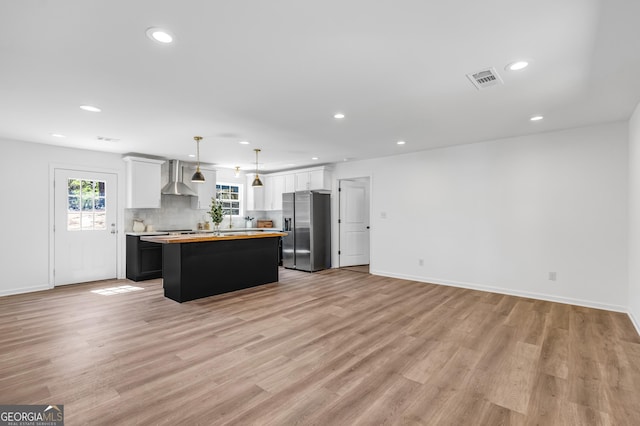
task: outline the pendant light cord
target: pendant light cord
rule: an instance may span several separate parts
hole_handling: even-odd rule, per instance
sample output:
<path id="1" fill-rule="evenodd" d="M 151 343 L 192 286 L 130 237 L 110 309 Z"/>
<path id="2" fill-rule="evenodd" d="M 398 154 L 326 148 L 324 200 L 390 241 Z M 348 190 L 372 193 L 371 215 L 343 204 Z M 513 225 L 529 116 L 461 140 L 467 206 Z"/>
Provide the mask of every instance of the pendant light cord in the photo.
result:
<path id="1" fill-rule="evenodd" d="M 261 150 L 259 149 L 253 149 L 256 153 L 256 161 L 255 178 L 252 184 L 253 187 L 261 187 L 264 185 L 263 184 L 259 178 L 258 171 L 259 164 L 258 159 L 258 155 Z"/>
<path id="2" fill-rule="evenodd" d="M 196 141 L 197 151 L 197 166 L 196 171 L 193 175 L 191 179 L 192 182 L 197 183 L 201 183 L 205 182 L 205 178 L 203 174 L 201 173 L 200 168 L 199 148 L 199 144 L 202 137 L 200 136 L 195 136 L 194 139 Z"/>
<path id="3" fill-rule="evenodd" d="M 197 145 L 197 170 L 199 173 L 200 169 L 199 150 L 199 145 L 200 141 L 202 138 L 198 136 L 197 136 L 193 139 L 196 139 Z"/>
<path id="4" fill-rule="evenodd" d="M 258 154 L 260 151 L 260 149 L 255 149 L 256 157 L 256 168 L 255 172 L 256 174 L 256 178 L 258 175 Z"/>

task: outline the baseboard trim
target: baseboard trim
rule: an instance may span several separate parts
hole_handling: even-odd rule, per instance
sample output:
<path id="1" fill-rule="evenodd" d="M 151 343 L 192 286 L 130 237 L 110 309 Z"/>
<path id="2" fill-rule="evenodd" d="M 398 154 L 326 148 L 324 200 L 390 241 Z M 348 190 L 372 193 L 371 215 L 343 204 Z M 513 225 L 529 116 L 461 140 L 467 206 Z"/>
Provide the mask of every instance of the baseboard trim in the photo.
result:
<path id="1" fill-rule="evenodd" d="M 41 286 L 35 286 L 23 288 L 17 288 L 5 290 L 0 290 L 0 297 L 13 295 L 29 293 L 34 292 L 46 290 L 50 290 L 52 288 L 47 285 Z"/>
<path id="2" fill-rule="evenodd" d="M 634 313 L 629 309 L 627 313 L 638 334 L 640 337 L 640 323 L 634 315 Z"/>
<path id="3" fill-rule="evenodd" d="M 585 300 L 569 298 L 540 293 L 529 292 L 490 286 L 480 284 L 445 280 L 434 279 L 422 277 L 376 270 L 370 270 L 371 274 L 426 283 L 449 286 L 502 294 L 530 298 L 547 301 L 593 308 L 625 313 L 629 313 L 628 307 Z"/>

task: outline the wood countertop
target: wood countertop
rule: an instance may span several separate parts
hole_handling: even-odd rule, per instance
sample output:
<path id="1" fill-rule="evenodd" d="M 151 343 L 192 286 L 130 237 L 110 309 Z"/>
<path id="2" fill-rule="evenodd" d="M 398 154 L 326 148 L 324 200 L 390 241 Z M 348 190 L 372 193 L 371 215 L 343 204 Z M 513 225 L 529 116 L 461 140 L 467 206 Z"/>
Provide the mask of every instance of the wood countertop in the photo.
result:
<path id="1" fill-rule="evenodd" d="M 136 232 L 130 231 L 126 232 L 126 235 L 137 236 L 141 237 L 146 236 L 171 235 L 171 234 L 183 232 L 185 233 L 209 234 L 213 234 L 215 232 L 212 230 L 193 230 L 191 231 L 185 230 L 181 231 L 150 231 Z M 233 228 L 231 229 L 226 227 L 220 229 L 220 233 L 225 233 L 232 232 L 236 233 L 240 231 L 276 232 L 281 232 L 281 229 L 275 228 Z"/>
<path id="2" fill-rule="evenodd" d="M 286 236 L 286 232 L 247 231 L 241 231 L 239 232 L 231 232 L 221 233 L 220 235 L 204 234 L 167 235 L 145 236 L 141 236 L 140 240 L 145 241 L 165 244 L 180 243 L 207 242 L 225 241 L 245 239 L 268 238 Z"/>

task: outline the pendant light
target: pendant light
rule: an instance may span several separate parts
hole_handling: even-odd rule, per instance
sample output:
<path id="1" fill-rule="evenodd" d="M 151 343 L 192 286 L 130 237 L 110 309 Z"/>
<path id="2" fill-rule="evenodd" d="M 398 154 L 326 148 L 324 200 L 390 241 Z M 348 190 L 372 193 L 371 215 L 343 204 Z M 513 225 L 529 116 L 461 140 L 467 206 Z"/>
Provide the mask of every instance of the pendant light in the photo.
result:
<path id="1" fill-rule="evenodd" d="M 204 139 L 200 136 L 195 136 L 194 139 L 196 141 L 197 145 L 197 168 L 191 179 L 192 182 L 197 183 L 201 183 L 205 182 L 205 178 L 200 169 L 199 150 L 199 146 L 200 140 Z"/>
<path id="2" fill-rule="evenodd" d="M 264 185 L 263 184 L 259 177 L 258 172 L 258 153 L 262 150 L 258 149 L 254 149 L 254 150 L 256 153 L 256 163 L 255 178 L 252 184 L 253 187 L 261 187 Z"/>
<path id="3" fill-rule="evenodd" d="M 240 177 L 240 168 L 241 167 L 237 166 L 236 165 L 234 175 L 236 178 Z"/>

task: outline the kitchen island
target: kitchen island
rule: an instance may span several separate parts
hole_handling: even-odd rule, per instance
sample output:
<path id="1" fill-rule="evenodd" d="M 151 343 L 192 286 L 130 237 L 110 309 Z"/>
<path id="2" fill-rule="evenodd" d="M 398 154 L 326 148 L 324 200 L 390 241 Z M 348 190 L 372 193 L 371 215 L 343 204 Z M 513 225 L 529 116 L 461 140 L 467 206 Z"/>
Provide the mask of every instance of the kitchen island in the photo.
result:
<path id="1" fill-rule="evenodd" d="M 244 231 L 240 232 L 229 232 L 219 235 L 203 234 L 140 236 L 141 241 L 162 244 L 162 271 L 164 292 L 165 296 L 178 302 L 183 302 L 278 281 L 278 261 L 279 239 L 288 234 L 281 232 L 261 232 Z"/>

